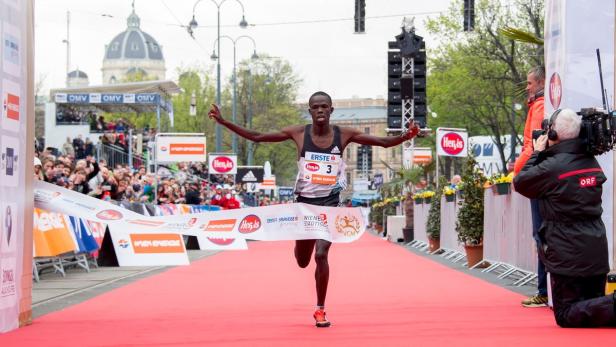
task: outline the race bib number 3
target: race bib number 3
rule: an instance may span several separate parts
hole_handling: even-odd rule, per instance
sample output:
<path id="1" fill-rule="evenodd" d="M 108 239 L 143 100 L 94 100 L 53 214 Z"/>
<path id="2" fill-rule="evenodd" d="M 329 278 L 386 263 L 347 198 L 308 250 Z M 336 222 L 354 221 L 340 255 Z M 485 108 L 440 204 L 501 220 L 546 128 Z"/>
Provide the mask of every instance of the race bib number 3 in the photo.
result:
<path id="1" fill-rule="evenodd" d="M 341 156 L 332 154 L 309 152 L 305 152 L 304 167 L 303 169 L 305 178 L 314 184 L 329 185 L 335 185 L 338 173 L 338 168 L 340 164 Z"/>

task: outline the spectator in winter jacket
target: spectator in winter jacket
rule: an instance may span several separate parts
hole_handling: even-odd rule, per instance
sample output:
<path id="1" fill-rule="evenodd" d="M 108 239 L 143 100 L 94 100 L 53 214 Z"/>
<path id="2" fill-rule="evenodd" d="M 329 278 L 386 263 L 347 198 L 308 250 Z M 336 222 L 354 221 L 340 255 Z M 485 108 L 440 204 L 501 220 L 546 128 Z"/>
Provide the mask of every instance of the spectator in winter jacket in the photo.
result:
<path id="1" fill-rule="evenodd" d="M 579 135 L 581 120 L 572 109 L 564 109 L 553 114 L 550 119 L 550 128 L 547 134 L 540 136 L 534 143 L 534 151 L 519 174 L 514 179 L 514 186 L 519 193 L 529 198 L 537 200 L 543 220 L 538 233 L 539 255 L 551 276 L 551 284 L 555 318 L 558 325 L 562 327 L 587 327 L 616 326 L 616 293 L 605 295 L 606 276 L 609 271 L 608 248 L 605 227 L 601 218 L 602 212 L 602 186 L 606 181 L 606 177 L 594 156 L 586 152 Z"/>

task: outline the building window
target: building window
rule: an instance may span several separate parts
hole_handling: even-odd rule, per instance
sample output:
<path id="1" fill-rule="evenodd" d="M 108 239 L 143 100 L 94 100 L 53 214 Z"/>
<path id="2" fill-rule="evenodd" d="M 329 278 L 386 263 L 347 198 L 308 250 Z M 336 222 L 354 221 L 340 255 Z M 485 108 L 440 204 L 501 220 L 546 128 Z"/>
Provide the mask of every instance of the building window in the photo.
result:
<path id="1" fill-rule="evenodd" d="M 369 127 L 365 127 L 364 129 L 364 133 L 366 134 L 370 134 L 370 128 Z"/>
<path id="2" fill-rule="evenodd" d="M 347 159 L 351 158 L 351 150 L 350 145 L 348 148 L 347 146 L 346 153 L 346 159 L 349 160 Z"/>
<path id="3" fill-rule="evenodd" d="M 132 43 L 131 48 L 131 50 L 136 51 L 140 48 L 139 47 L 137 43 Z"/>
<path id="4" fill-rule="evenodd" d="M 392 159 L 395 159 L 396 157 L 396 147 L 393 147 L 392 150 Z"/>

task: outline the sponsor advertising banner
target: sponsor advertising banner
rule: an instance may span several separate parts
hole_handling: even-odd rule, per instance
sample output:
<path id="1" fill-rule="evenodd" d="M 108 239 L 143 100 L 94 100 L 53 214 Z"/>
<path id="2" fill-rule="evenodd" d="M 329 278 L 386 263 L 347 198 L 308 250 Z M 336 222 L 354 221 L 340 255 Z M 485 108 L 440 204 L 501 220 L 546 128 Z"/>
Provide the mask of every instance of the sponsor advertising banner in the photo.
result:
<path id="1" fill-rule="evenodd" d="M 263 190 L 271 190 L 276 188 L 276 179 L 275 175 L 272 175 L 268 177 L 264 177 L 263 181 L 262 183 L 258 185 L 258 189 Z"/>
<path id="2" fill-rule="evenodd" d="M 134 94 L 106 93 L 69 93 L 71 94 L 63 93 L 57 93 L 54 97 L 55 103 L 84 104 L 96 103 L 105 104 L 147 104 L 154 105 L 158 104 L 160 95 L 154 93 Z"/>
<path id="3" fill-rule="evenodd" d="M 602 98 L 596 50 L 600 49 L 604 85 L 610 107 L 614 109 L 614 76 L 615 2 L 611 0 L 597 0 L 592 2 L 592 7 L 582 1 L 571 1 L 550 0 L 546 2 L 545 37 L 545 63 L 546 69 L 545 92 L 545 110 L 547 118 L 557 109 L 570 108 L 578 112 L 581 108 L 602 107 Z M 613 258 L 613 198 L 614 190 L 613 169 L 614 151 L 596 157 L 609 180 L 603 187 L 602 203 L 603 211 L 602 217 L 607 231 L 611 262 Z M 580 23 L 592 23 L 592 25 L 580 25 Z"/>
<path id="4" fill-rule="evenodd" d="M 192 162 L 205 162 L 206 158 L 206 136 L 158 136 L 156 146 L 156 159 L 158 163 Z"/>
<path id="5" fill-rule="evenodd" d="M 63 214 L 55 212 L 49 212 L 41 209 L 35 208 L 34 213 L 34 225 L 33 235 L 34 243 L 34 257 L 50 257 L 73 251 L 76 247 L 75 242 L 71 234 L 67 220 L 67 216 Z"/>
<path id="6" fill-rule="evenodd" d="M 468 135 L 465 129 L 457 129 L 437 128 L 437 137 L 436 141 L 437 155 L 442 156 L 466 157 L 468 152 Z"/>
<path id="7" fill-rule="evenodd" d="M 35 205 L 40 208 L 67 214 L 96 222 L 105 223 L 116 232 L 122 232 L 128 243 L 130 234 L 175 234 L 228 239 L 281 240 L 320 239 L 342 243 L 355 241 L 364 233 L 366 225 L 359 209 L 351 208 L 326 207 L 303 204 L 292 204 L 278 205 L 233 210 L 213 211 L 207 213 L 154 217 L 147 217 L 103 201 L 38 180 L 34 186 Z M 232 241 L 228 240 L 220 244 L 228 243 L 232 246 Z"/>
<path id="8" fill-rule="evenodd" d="M 235 183 L 258 183 L 263 182 L 264 175 L 264 171 L 263 167 L 237 167 L 237 173 L 235 177 Z"/>
<path id="9" fill-rule="evenodd" d="M 0 101 L 1 105 L 0 116 L 0 333 L 16 329 L 19 323 L 20 282 L 22 278 L 22 272 L 24 241 L 24 216 L 23 212 L 26 208 L 26 178 L 31 179 L 30 170 L 32 162 L 26 163 L 26 149 L 32 144 L 27 141 L 26 111 L 28 102 L 27 83 L 29 79 L 27 69 L 26 58 L 29 54 L 27 29 L 28 21 L 27 1 L 1 0 L 0 5 L 0 83 Z"/>
<path id="10" fill-rule="evenodd" d="M 209 154 L 209 174 L 237 174 L 237 155 L 219 154 Z"/>
<path id="11" fill-rule="evenodd" d="M 432 149 L 428 148 L 420 147 L 403 147 L 403 165 L 406 169 L 411 167 L 411 157 L 412 155 L 413 164 L 424 165 L 431 163 L 433 159 L 432 156 Z"/>
<path id="12" fill-rule="evenodd" d="M 183 240 L 182 235 L 175 233 L 147 233 L 131 227 L 122 226 L 120 223 L 109 224 L 109 231 L 119 266 L 145 266 L 168 265 L 188 265 L 189 261 Z"/>

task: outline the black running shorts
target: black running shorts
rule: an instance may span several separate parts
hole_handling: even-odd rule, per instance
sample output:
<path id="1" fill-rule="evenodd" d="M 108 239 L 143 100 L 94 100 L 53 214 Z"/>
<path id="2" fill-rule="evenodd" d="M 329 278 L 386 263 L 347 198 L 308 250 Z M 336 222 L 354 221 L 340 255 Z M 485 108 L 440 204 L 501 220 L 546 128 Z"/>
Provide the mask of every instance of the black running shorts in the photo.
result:
<path id="1" fill-rule="evenodd" d="M 339 206 L 340 198 L 340 193 L 336 193 L 325 197 L 313 198 L 309 198 L 301 196 L 297 196 L 296 202 L 300 203 L 304 203 L 312 205 L 323 206 L 335 207 Z"/>

